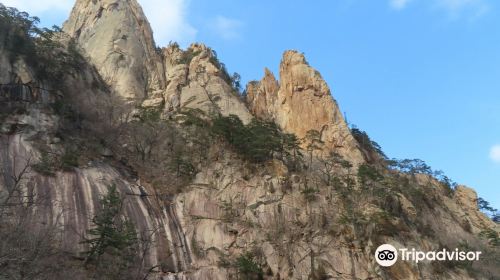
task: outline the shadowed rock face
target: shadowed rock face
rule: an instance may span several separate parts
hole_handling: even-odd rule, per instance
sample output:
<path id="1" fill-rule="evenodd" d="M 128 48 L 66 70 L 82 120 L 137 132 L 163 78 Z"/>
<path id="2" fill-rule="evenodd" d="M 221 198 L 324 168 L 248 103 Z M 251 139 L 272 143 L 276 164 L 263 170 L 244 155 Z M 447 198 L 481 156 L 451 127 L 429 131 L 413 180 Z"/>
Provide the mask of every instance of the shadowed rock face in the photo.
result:
<path id="1" fill-rule="evenodd" d="M 354 138 L 353 138 L 336 102 L 332 97 L 329 87 L 318 72 L 308 65 L 303 54 L 293 51 L 285 51 L 280 66 L 280 82 L 278 83 L 271 72 L 266 69 L 264 78 L 259 82 L 250 83 L 247 87 L 247 101 L 251 110 L 256 117 L 274 121 L 286 132 L 293 133 L 300 138 L 304 138 L 309 130 L 315 130 L 321 133 L 321 140 L 325 142 L 324 151 L 336 151 L 352 162 L 358 164 L 364 162 L 363 157 Z"/>
<path id="2" fill-rule="evenodd" d="M 165 86 L 165 82 L 163 66 L 159 56 L 156 52 L 151 28 L 139 4 L 134 0 L 99 0 L 95 1 L 85 0 L 77 0 L 68 20 L 63 24 L 63 30 L 71 36 L 76 39 L 106 82 L 114 89 L 117 94 L 127 100 L 140 101 Z"/>
<path id="3" fill-rule="evenodd" d="M 147 240 L 144 246 L 144 267 L 156 266 L 173 273 L 187 270 L 192 262 L 190 248 L 182 229 L 181 214 L 173 199 L 167 200 L 159 199 L 148 186 L 139 186 L 131 177 L 100 161 L 90 162 L 87 166 L 73 169 L 67 172 L 59 171 L 52 176 L 48 176 L 35 172 L 32 166 L 40 161 L 40 151 L 34 144 L 47 143 L 53 151 L 58 151 L 62 149 L 53 138 L 58 130 L 60 119 L 51 109 L 54 101 L 59 99 L 56 91 L 40 87 L 40 82 L 35 79 L 28 68 L 13 67 L 9 64 L 1 64 L 2 70 L 8 70 L 10 75 L 4 77 L 1 82 L 6 84 L 0 85 L 0 102 L 3 109 L 12 106 L 23 107 L 22 114 L 12 113 L 1 120 L 0 143 L 0 201 L 4 202 L 6 197 L 14 190 L 19 189 L 23 203 L 30 211 L 28 219 L 33 221 L 33 227 L 53 227 L 60 233 L 58 243 L 63 245 L 63 250 L 77 256 L 88 250 L 82 242 L 87 236 L 87 231 L 94 226 L 91 220 L 99 211 L 101 197 L 106 194 L 109 186 L 114 185 L 124 199 L 124 215 L 131 219 L 135 226 L 140 238 Z M 66 80 L 59 83 L 69 96 L 76 95 L 79 99 L 78 104 L 84 108 L 91 108 L 92 100 L 109 97 L 100 89 L 92 89 L 90 85 L 94 82 L 97 74 L 89 67 L 83 65 L 78 75 L 68 76 Z M 5 213 L 2 204 L 1 212 L 2 218 L 11 216 L 17 213 Z M 6 54 L 0 48 L 0 58 Z M 25 65 L 20 59 L 15 65 Z M 16 84 L 23 81 L 30 84 Z"/>
<path id="4" fill-rule="evenodd" d="M 45 225 L 54 225 L 62 230 L 61 240 L 64 250 L 78 255 L 88 249 L 81 243 L 87 235 L 87 231 L 94 226 L 91 221 L 100 208 L 100 198 L 107 193 L 107 188 L 111 185 L 115 185 L 124 199 L 124 214 L 135 224 L 138 234 L 143 238 L 148 239 L 150 248 L 146 250 L 144 266 L 148 267 L 163 264 L 163 268 L 171 272 L 185 271 L 190 265 L 192 261 L 189 245 L 186 241 L 174 202 L 165 205 L 153 196 L 147 196 L 141 195 L 140 187 L 132 183 L 110 166 L 100 163 L 95 163 L 86 168 L 78 168 L 71 172 L 58 172 L 53 176 L 45 176 L 30 170 L 23 177 L 22 192 L 31 198 L 25 202 L 33 205 L 33 218 L 37 223 Z M 1 135 L 0 159 L 4 176 L 0 180 L 0 193 L 4 196 L 13 185 L 10 174 L 19 174 L 29 161 L 35 162 L 38 153 L 25 138 L 22 133 L 10 136 Z"/>

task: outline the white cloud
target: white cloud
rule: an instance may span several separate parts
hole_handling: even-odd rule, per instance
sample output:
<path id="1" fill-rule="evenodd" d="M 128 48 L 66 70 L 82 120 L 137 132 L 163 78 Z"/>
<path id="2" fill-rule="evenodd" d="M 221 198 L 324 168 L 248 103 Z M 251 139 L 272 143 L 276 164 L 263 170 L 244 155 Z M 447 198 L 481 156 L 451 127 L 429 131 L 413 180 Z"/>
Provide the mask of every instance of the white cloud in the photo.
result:
<path id="1" fill-rule="evenodd" d="M 156 42 L 161 46 L 165 45 L 170 41 L 177 41 L 182 47 L 194 41 L 197 31 L 187 20 L 187 11 L 190 0 L 139 0 L 154 32 Z"/>
<path id="2" fill-rule="evenodd" d="M 423 3 L 430 6 L 432 8 L 443 11 L 450 17 L 454 19 L 464 16 L 468 17 L 469 19 L 473 19 L 478 17 L 482 15 L 488 11 L 489 7 L 488 2 L 491 0 L 420 0 L 416 1 L 412 0 L 389 0 L 390 7 L 396 10 L 401 10 L 407 7 L 410 2 L 416 2 Z"/>
<path id="3" fill-rule="evenodd" d="M 389 4 L 390 4 L 391 7 L 397 10 L 399 10 L 404 9 L 411 0 L 390 0 Z"/>
<path id="4" fill-rule="evenodd" d="M 176 41 L 185 46 L 194 41 L 197 31 L 193 26 L 188 23 L 187 18 L 187 11 L 190 0 L 138 0 L 142 7 L 151 25 L 154 32 L 156 42 L 162 46 L 166 45 L 169 41 Z M 46 12 L 59 13 L 68 16 L 75 1 L 69 0 L 0 0 L 5 5 L 15 7 L 22 11 L 27 11 L 30 15 L 39 16 Z"/>
<path id="5" fill-rule="evenodd" d="M 451 18 L 457 18 L 463 15 L 467 15 L 470 18 L 475 18 L 480 16 L 487 12 L 490 9 L 486 0 L 434 0 L 436 7 L 446 11 Z"/>
<path id="6" fill-rule="evenodd" d="M 48 11 L 57 12 L 63 12 L 68 14 L 73 5 L 73 1 L 63 0 L 46 0 L 42 1 L 38 0 L 2 0 L 1 2 L 6 6 L 10 7 L 14 7 L 21 11 L 26 11 L 31 15 L 36 16 Z"/>
<path id="7" fill-rule="evenodd" d="M 240 21 L 235 19 L 228 18 L 223 16 L 218 15 L 213 21 L 212 26 L 214 32 L 219 36 L 227 40 L 240 38 L 241 34 L 241 28 L 244 24 Z"/>
<path id="8" fill-rule="evenodd" d="M 490 153 L 489 155 L 491 160 L 497 163 L 500 163 L 500 144 L 496 145 L 495 145 L 490 149 Z"/>

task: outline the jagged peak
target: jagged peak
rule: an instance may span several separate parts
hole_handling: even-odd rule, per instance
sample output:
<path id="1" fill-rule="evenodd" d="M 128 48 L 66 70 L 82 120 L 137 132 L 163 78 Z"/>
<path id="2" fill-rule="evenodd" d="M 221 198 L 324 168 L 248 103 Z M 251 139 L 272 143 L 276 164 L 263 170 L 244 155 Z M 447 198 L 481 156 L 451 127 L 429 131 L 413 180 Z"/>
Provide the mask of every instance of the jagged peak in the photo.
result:
<path id="1" fill-rule="evenodd" d="M 289 87 L 292 92 L 302 92 L 310 89 L 309 94 L 312 94 L 317 97 L 326 96 L 327 99 L 332 98 L 330 89 L 326 82 L 321 75 L 319 71 L 310 66 L 304 54 L 295 50 L 288 50 L 284 52 L 282 60 L 280 64 L 280 79 L 282 86 Z"/>
<path id="2" fill-rule="evenodd" d="M 205 43 L 196 42 L 191 44 L 190 45 L 187 49 L 188 50 L 195 52 L 209 51 L 212 52 L 213 50 L 209 47 L 204 44 Z"/>
<path id="3" fill-rule="evenodd" d="M 266 66 L 264 69 L 264 79 L 267 79 L 276 80 L 274 73 L 268 68 Z"/>
<path id="4" fill-rule="evenodd" d="M 211 48 L 202 43 L 198 42 L 193 43 L 189 45 L 186 49 L 182 49 L 177 42 L 171 42 L 168 46 L 162 49 L 162 53 L 167 62 L 171 67 L 180 64 L 186 64 L 189 66 L 194 61 L 198 62 L 201 60 L 206 61 L 210 64 L 218 69 L 223 65 L 218 60 L 213 60 L 213 58 L 217 58 L 216 52 Z"/>
<path id="5" fill-rule="evenodd" d="M 281 65 L 284 66 L 299 64 L 304 64 L 308 65 L 308 63 L 303 53 L 296 50 L 285 50 L 282 57 Z"/>
<path id="6" fill-rule="evenodd" d="M 283 55 L 280 65 L 280 82 L 276 80 L 273 73 L 269 69 L 265 68 L 263 80 L 247 85 L 247 102 L 252 113 L 258 118 L 275 121 L 284 131 L 296 134 L 299 138 L 305 139 L 309 130 L 319 131 L 321 139 L 324 143 L 323 151 L 327 152 L 334 151 L 338 152 L 353 163 L 358 164 L 364 161 L 355 139 L 353 138 L 336 102 L 331 95 L 330 89 L 318 71 L 309 65 L 303 53 L 295 50 L 286 50 Z"/>
<path id="7" fill-rule="evenodd" d="M 164 70 L 155 46 L 152 29 L 139 3 L 135 0 L 77 0 L 68 19 L 63 26 L 63 30 L 76 40 L 107 83 L 113 88 L 115 93 L 127 100 L 140 100 L 163 87 L 165 83 Z"/>
<path id="8" fill-rule="evenodd" d="M 82 28 L 87 27 L 84 25 L 91 22 L 94 23 L 106 17 L 106 12 L 110 13 L 114 13 L 115 17 L 121 10 L 127 12 L 121 14 L 124 16 L 132 15 L 134 20 L 142 29 L 146 38 L 154 45 L 153 31 L 142 9 L 142 8 L 136 0 L 77 0 L 71 12 L 69 19 L 64 23 L 63 27 L 67 33 L 77 38 L 81 35 Z"/>
<path id="9" fill-rule="evenodd" d="M 276 95 L 279 89 L 279 82 L 276 78 L 272 71 L 271 72 L 268 68 L 264 68 L 264 76 L 261 82 L 260 83 L 261 88 L 261 92 L 265 94 L 266 93 L 273 95 Z"/>
<path id="10" fill-rule="evenodd" d="M 191 43 L 188 47 L 184 49 L 180 47 L 180 45 L 176 42 L 170 42 L 167 47 L 164 47 L 163 50 L 168 53 L 175 52 L 195 52 L 208 51 L 212 52 L 212 49 L 204 44 L 204 43 L 199 42 L 195 42 Z"/>

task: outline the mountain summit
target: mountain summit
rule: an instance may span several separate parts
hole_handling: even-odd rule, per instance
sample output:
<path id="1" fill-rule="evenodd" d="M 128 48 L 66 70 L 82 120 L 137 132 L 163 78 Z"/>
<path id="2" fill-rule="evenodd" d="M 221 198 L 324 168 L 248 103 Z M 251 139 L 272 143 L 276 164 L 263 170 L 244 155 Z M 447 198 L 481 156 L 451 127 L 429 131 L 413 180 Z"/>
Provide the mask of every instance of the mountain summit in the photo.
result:
<path id="1" fill-rule="evenodd" d="M 181 108 L 201 109 L 206 112 L 219 112 L 224 115 L 235 114 L 247 123 L 251 118 L 247 110 L 235 95 L 229 75 L 212 50 L 201 44 L 193 44 L 184 52 L 175 44 L 163 49 L 156 48 L 150 25 L 138 3 L 134 0 L 100 0 L 94 1 L 78 0 L 75 5 L 68 20 L 63 24 L 63 30 L 75 39 L 106 82 L 110 85 L 115 95 L 136 105 L 142 104 L 146 107 L 165 107 L 167 115 Z"/>
<path id="2" fill-rule="evenodd" d="M 63 30 L 76 40 L 107 83 L 111 85 L 119 96 L 131 100 L 142 100 L 165 86 L 165 72 L 154 42 L 153 35 L 150 25 L 137 1 L 133 0 L 77 0 L 68 20 L 63 24 Z"/>
<path id="3" fill-rule="evenodd" d="M 285 131 L 293 133 L 302 139 L 306 138 L 311 130 L 319 132 L 318 139 L 323 143 L 322 148 L 328 151 L 336 151 L 351 161 L 358 164 L 364 161 L 356 141 L 352 136 L 336 102 L 332 97 L 330 89 L 319 73 L 308 64 L 303 54 L 296 51 L 285 51 L 280 66 L 280 82 L 276 81 L 275 77 L 269 70 L 265 68 L 265 77 L 259 82 L 251 82 L 247 87 L 248 101 L 250 109 L 257 117 L 275 122 Z"/>

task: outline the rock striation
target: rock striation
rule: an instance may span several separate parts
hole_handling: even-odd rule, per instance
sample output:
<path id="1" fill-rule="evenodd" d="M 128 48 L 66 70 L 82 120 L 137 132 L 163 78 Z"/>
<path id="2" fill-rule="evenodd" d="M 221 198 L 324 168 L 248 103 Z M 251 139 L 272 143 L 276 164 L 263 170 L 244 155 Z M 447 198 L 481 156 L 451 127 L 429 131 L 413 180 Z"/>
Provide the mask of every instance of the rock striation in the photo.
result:
<path id="1" fill-rule="evenodd" d="M 280 66 L 280 83 L 269 70 L 265 68 L 265 76 L 261 81 L 249 83 L 247 87 L 247 101 L 251 111 L 256 117 L 276 122 L 284 131 L 293 133 L 301 139 L 306 138 L 308 131 L 315 130 L 320 133 L 320 137 L 324 144 L 323 151 L 336 151 L 354 163 L 360 163 L 364 161 L 361 153 L 355 140 L 352 136 L 339 108 L 337 102 L 333 99 L 330 89 L 319 73 L 309 65 L 303 54 L 296 51 L 285 51 Z"/>

